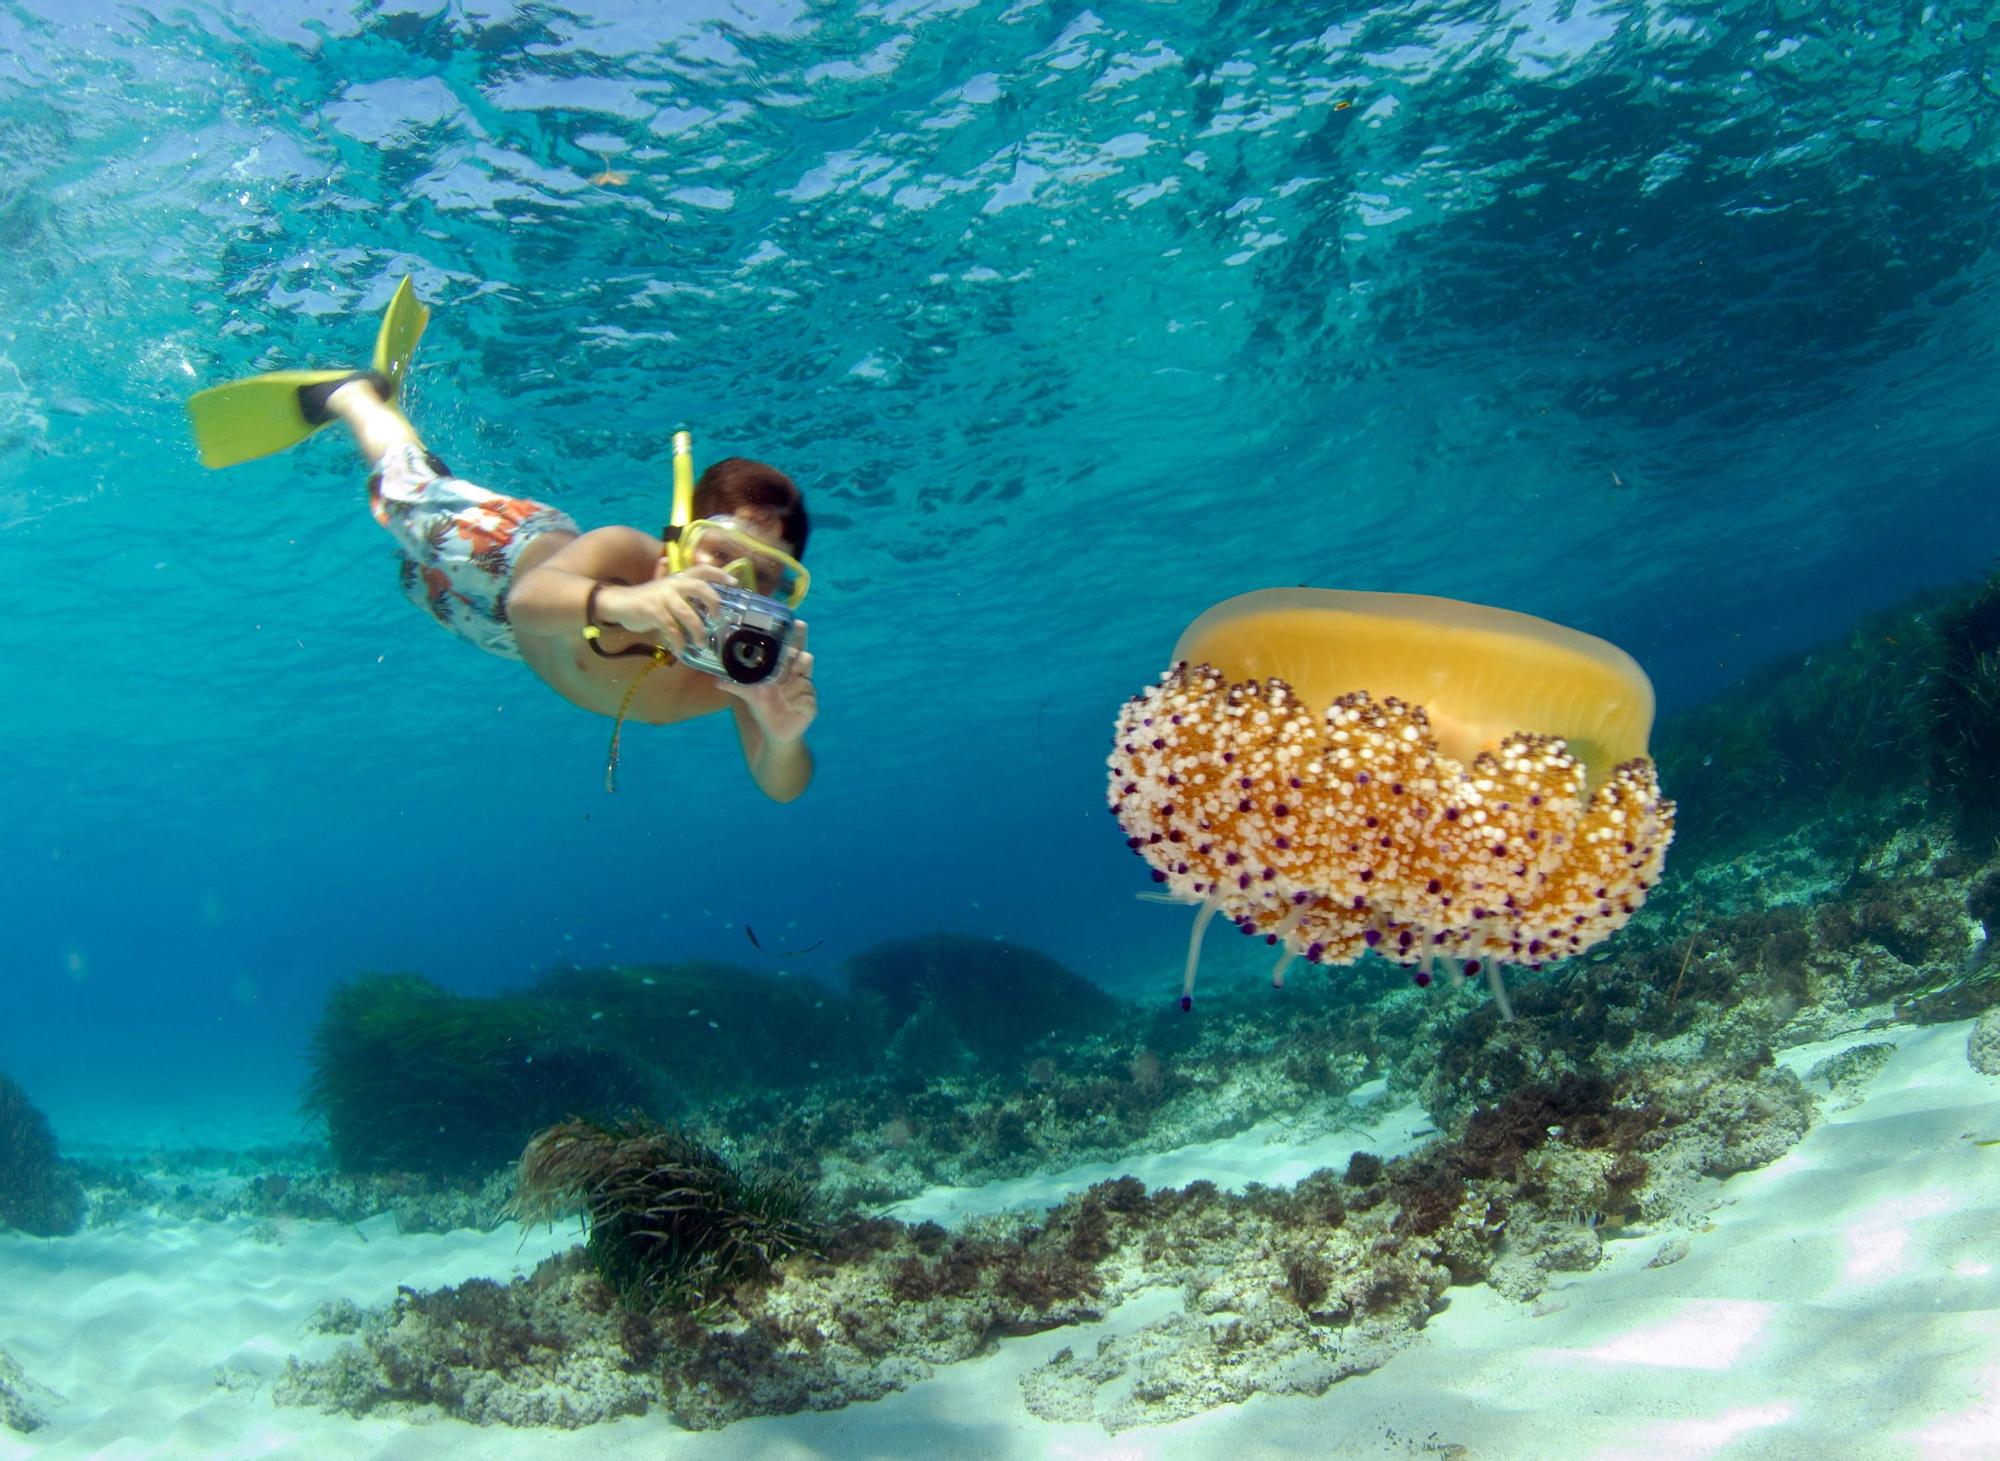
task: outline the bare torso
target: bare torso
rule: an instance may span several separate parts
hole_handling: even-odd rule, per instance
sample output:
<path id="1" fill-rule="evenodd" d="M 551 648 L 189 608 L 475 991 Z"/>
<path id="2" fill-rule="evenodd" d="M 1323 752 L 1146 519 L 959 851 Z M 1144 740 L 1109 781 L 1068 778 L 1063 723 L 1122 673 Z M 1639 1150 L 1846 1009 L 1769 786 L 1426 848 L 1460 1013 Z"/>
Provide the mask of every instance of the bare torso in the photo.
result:
<path id="1" fill-rule="evenodd" d="M 643 637 L 609 626 L 598 641 L 606 653 L 599 655 L 579 632 L 550 635 L 518 633 L 517 640 L 523 659 L 536 674 L 572 704 L 605 716 L 615 716 L 634 680 L 646 674 L 627 711 L 628 719 L 664 726 L 708 714 L 735 704 L 711 676 L 678 664 L 655 667 L 646 655 L 621 656 L 620 651 L 649 643 Z M 515 580 L 576 539 L 572 534 L 558 532 L 542 535 L 524 549 L 514 571 Z"/>

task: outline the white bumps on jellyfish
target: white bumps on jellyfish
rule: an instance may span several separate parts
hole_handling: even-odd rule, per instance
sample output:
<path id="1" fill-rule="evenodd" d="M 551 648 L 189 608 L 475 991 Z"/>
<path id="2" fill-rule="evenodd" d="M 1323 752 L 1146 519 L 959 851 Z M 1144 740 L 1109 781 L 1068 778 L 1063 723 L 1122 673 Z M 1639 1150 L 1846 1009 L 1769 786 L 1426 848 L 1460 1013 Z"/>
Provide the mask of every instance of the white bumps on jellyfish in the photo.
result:
<path id="1" fill-rule="evenodd" d="M 1584 768 L 1559 739 L 1517 732 L 1461 770 L 1442 757 L 1439 764 L 1452 770 L 1440 780 L 1411 877 L 1402 881 L 1394 911 L 1415 933 L 1392 952 L 1409 963 L 1437 953 L 1459 958 L 1515 958 L 1528 941 L 1520 922 L 1525 910 L 1539 898 L 1550 875 L 1566 858 L 1583 812 Z"/>
<path id="2" fill-rule="evenodd" d="M 1588 948 L 1624 926 L 1662 875 L 1667 848 L 1672 839 L 1673 804 L 1662 797 L 1653 765 L 1644 759 L 1621 763 L 1594 795 L 1576 830 L 1570 852 L 1548 878 L 1536 899 L 1522 911 L 1523 945 L 1518 960 L 1531 963 L 1566 957 Z"/>

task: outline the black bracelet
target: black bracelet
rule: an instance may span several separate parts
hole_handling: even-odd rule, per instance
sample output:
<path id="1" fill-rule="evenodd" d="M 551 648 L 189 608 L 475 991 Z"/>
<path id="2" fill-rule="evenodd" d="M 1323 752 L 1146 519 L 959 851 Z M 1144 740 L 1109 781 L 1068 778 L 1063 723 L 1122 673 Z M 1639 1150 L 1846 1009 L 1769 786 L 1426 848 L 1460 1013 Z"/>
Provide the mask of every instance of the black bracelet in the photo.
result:
<path id="1" fill-rule="evenodd" d="M 582 630 L 583 637 L 594 644 L 600 638 L 602 631 L 597 622 L 596 606 L 598 593 L 604 585 L 604 581 L 594 581 L 588 593 L 585 611 L 585 624 Z"/>
<path id="2" fill-rule="evenodd" d="M 625 580 L 607 579 L 593 583 L 586 600 L 586 622 L 581 632 L 591 649 L 602 658 L 615 658 L 645 656 L 654 658 L 663 663 L 673 663 L 674 655 L 662 646 L 646 643 L 636 644 L 615 652 L 606 650 L 601 642 L 603 630 L 597 622 L 596 605 L 598 591 L 606 585 L 629 586 Z"/>

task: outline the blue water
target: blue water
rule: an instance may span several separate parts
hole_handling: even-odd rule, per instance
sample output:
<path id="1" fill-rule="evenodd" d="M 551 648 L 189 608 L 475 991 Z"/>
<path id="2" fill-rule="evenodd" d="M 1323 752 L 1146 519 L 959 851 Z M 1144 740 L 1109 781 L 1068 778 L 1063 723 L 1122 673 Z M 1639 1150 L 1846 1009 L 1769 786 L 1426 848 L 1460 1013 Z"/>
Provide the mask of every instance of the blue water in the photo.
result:
<path id="1" fill-rule="evenodd" d="M 237 1101 L 291 1117 L 305 1039 L 329 987 L 362 968 L 410 968 L 467 993 L 520 985 L 555 965 L 713 957 L 831 979 L 844 956 L 895 933 L 948 930 L 1020 939 L 1129 995 L 1171 1000 L 1185 922 L 1130 896 L 1145 883 L 1102 807 L 1102 761 L 1116 704 L 1159 673 L 1184 623 L 1229 594 L 1284 583 L 1440 593 L 1534 612 L 1611 638 L 1641 659 L 1671 713 L 1884 604 L 1983 571 L 2000 541 L 1995 40 L 1986 7 L 1602 5 L 854 4 L 68 3 L 13 0 L 0 9 L 0 744 L 5 744 L 0 1064 L 55 1114 Z M 180 404 L 193 390 L 265 368 L 356 363 L 403 274 L 435 308 L 408 408 L 427 441 L 468 477 L 563 505 L 587 526 L 664 520 L 668 432 L 691 426 L 701 459 L 748 453 L 793 472 L 812 506 L 819 779 L 802 802 L 776 807 L 754 792 L 722 722 L 629 734 L 619 795 L 601 788 L 606 725 L 432 626 L 397 593 L 392 545 L 364 510 L 358 461 L 331 433 L 281 457 L 213 474 L 197 463 Z"/>

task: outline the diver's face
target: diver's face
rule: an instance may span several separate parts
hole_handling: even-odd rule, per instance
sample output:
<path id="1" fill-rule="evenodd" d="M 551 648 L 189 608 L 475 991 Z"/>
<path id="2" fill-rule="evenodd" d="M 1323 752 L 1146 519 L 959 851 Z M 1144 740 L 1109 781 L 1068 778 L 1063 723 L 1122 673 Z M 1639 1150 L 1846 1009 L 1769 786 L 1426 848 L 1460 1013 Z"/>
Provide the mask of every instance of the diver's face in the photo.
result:
<path id="1" fill-rule="evenodd" d="M 742 551 L 742 546 L 719 534 L 705 534 L 695 548 L 690 561 L 728 570 L 736 563 L 748 558 L 758 593 L 778 595 L 790 572 L 777 561 Z M 792 554 L 791 545 L 781 536 L 775 519 L 746 513 L 714 516 L 709 521 L 732 529 L 749 539 L 769 546 L 788 557 Z"/>

